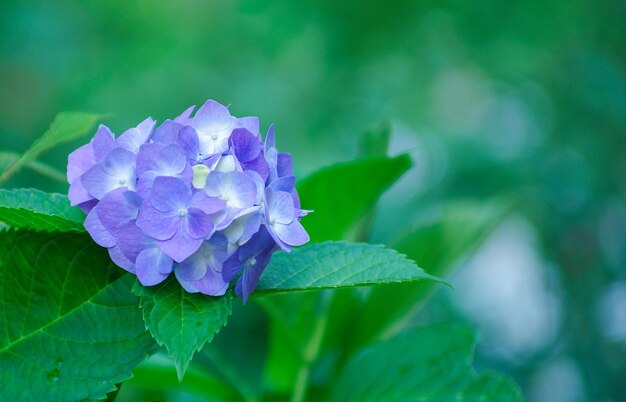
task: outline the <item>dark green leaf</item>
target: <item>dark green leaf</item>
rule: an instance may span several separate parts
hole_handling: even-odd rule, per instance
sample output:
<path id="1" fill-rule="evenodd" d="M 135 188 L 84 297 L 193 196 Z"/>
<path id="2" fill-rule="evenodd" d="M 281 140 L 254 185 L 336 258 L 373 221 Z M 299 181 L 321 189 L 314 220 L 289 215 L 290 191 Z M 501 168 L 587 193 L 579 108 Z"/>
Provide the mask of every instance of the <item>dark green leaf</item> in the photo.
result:
<path id="1" fill-rule="evenodd" d="M 36 140 L 26 152 L 17 160 L 13 162 L 5 169 L 0 177 L 0 183 L 4 182 L 23 167 L 36 159 L 39 155 L 55 145 L 72 140 L 87 134 L 102 116 L 83 112 L 64 112 L 57 115 L 47 131 L 40 138 Z"/>
<path id="2" fill-rule="evenodd" d="M 0 221 L 11 227 L 29 229 L 40 231 L 84 231 L 83 223 L 85 215 L 79 208 L 71 207 L 66 195 L 58 194 L 52 194 L 33 189 L 20 189 L 8 190 L 0 189 Z"/>
<path id="3" fill-rule="evenodd" d="M 409 155 L 401 155 L 393 158 L 382 156 L 333 165 L 319 170 L 298 183 L 298 189 L 304 208 L 316 211 L 311 216 L 303 219 L 303 223 L 310 235 L 313 242 L 319 242 L 327 240 L 342 240 L 350 230 L 374 205 L 378 199 L 412 164 Z"/>
<path id="4" fill-rule="evenodd" d="M 142 309 L 146 327 L 160 345 L 165 345 L 170 356 L 174 361 L 178 373 L 178 377 L 182 380 L 184 374 L 194 353 L 200 350 L 206 342 L 210 342 L 214 336 L 226 323 L 232 311 L 232 297 L 230 293 L 222 297 L 213 297 L 200 294 L 191 294 L 184 290 L 172 276 L 162 284 L 151 287 L 145 287 L 137 282 L 133 288 L 133 292 L 140 296 Z"/>
<path id="5" fill-rule="evenodd" d="M 256 293 L 301 290 L 308 290 L 380 284 L 424 280 L 439 280 L 427 274 L 412 261 L 395 251 L 384 246 L 359 243 L 333 242 L 317 243 L 297 249 L 289 253 L 278 253 L 273 256 L 271 261 L 261 278 Z"/>
<path id="6" fill-rule="evenodd" d="M 475 338 L 473 332 L 464 327 L 443 325 L 424 328 L 410 331 L 365 349 L 351 360 L 339 378 L 331 392 L 331 401 L 404 401 L 427 400 L 464 401 L 492 401 L 494 389 L 499 390 L 504 397 L 496 400 L 516 402 L 522 400 L 511 382 L 496 381 L 491 378 L 487 381 L 476 376 L 470 364 L 475 344 Z"/>
<path id="7" fill-rule="evenodd" d="M 51 234 L 26 231 L 9 231 L 0 233 L 0 317 L 0 366 L 2 370 L 2 386 L 0 390 L 0 400 L 75 400 L 104 398 L 105 394 L 115 389 L 115 384 L 130 377 L 132 369 L 145 359 L 156 345 L 145 328 L 138 306 L 139 299 L 131 293 L 133 277 L 111 263 L 106 251 L 94 244 L 88 236 L 83 234 Z"/>

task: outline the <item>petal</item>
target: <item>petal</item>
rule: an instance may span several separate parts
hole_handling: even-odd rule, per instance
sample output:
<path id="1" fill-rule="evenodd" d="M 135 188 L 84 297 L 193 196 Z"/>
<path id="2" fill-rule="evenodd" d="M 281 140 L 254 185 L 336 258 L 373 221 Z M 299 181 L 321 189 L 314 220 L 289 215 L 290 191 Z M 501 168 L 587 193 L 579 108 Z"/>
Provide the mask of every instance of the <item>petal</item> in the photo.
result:
<path id="1" fill-rule="evenodd" d="M 257 187 L 253 179 L 249 176 L 241 172 L 231 172 L 230 175 L 231 186 L 229 190 L 225 195 L 228 197 L 226 202 L 228 206 L 238 208 L 247 208 L 253 206 L 257 198 Z"/>
<path id="2" fill-rule="evenodd" d="M 119 247 L 123 253 L 129 260 L 134 262 L 141 251 L 148 247 L 155 247 L 156 245 L 155 241 L 150 237 L 145 235 L 143 231 L 134 223 L 130 223 L 122 228 L 116 233 L 116 237 Z"/>
<path id="3" fill-rule="evenodd" d="M 160 283 L 168 277 L 172 269 L 173 263 L 172 259 L 163 253 L 156 247 L 150 247 L 141 252 L 137 257 L 135 264 L 135 268 L 138 279 L 145 286 L 152 286 Z"/>
<path id="4" fill-rule="evenodd" d="M 239 249 L 234 254 L 229 257 L 223 264 L 222 269 L 222 276 L 225 282 L 229 282 L 237 276 L 240 270 L 244 266 L 245 261 L 240 261 L 239 256 Z"/>
<path id="5" fill-rule="evenodd" d="M 181 220 L 179 216 L 162 212 L 153 207 L 150 203 L 144 202 L 140 208 L 136 224 L 144 233 L 158 240 L 167 240 L 172 238 L 179 230 Z"/>
<path id="6" fill-rule="evenodd" d="M 126 130 L 116 141 L 117 145 L 134 153 L 138 152 L 141 145 L 147 142 L 156 123 L 154 119 L 148 117 L 136 127 Z"/>
<path id="7" fill-rule="evenodd" d="M 104 226 L 101 222 L 98 216 L 96 208 L 92 209 L 85 219 L 84 224 L 85 228 L 95 242 L 99 245 L 107 248 L 115 246 L 117 242 L 115 238 Z"/>
<path id="8" fill-rule="evenodd" d="M 164 145 L 159 143 L 149 143 L 147 144 L 143 144 L 140 148 L 136 158 L 136 173 L 138 177 L 142 176 L 147 172 L 153 170 L 154 159 L 156 158 L 160 150 L 164 148 Z"/>
<path id="9" fill-rule="evenodd" d="M 252 266 L 249 265 L 244 268 L 243 273 L 236 285 L 235 290 L 236 294 L 243 299 L 243 302 L 246 303 L 249 296 L 254 290 L 257 287 L 260 277 L 268 263 L 271 257 L 271 250 L 268 251 L 256 257 L 255 262 Z"/>
<path id="10" fill-rule="evenodd" d="M 262 178 L 264 182 L 266 181 L 269 176 L 269 166 L 263 154 L 259 153 L 257 157 L 251 161 L 242 164 L 243 170 L 246 171 L 250 170 L 255 172 L 259 174 Z"/>
<path id="11" fill-rule="evenodd" d="M 207 214 L 200 210 L 195 208 L 189 208 L 187 214 L 185 221 L 186 227 L 186 233 L 190 238 L 197 239 L 203 239 L 209 236 L 214 230 L 214 226 L 211 220 Z"/>
<path id="12" fill-rule="evenodd" d="M 92 144 L 89 143 L 80 147 L 68 155 L 67 176 L 68 183 L 71 183 L 98 162 L 94 153 Z"/>
<path id="13" fill-rule="evenodd" d="M 287 224 L 291 223 L 295 218 L 295 211 L 293 199 L 290 193 L 279 191 L 275 192 L 268 188 L 266 192 L 267 202 L 267 220 L 272 224 L 274 223 Z"/>
<path id="14" fill-rule="evenodd" d="M 178 122 L 167 119 L 160 126 L 155 129 L 151 139 L 156 143 L 164 144 L 165 145 L 177 142 L 178 138 L 178 134 L 181 129 L 184 126 Z"/>
<path id="15" fill-rule="evenodd" d="M 95 198 L 87 191 L 82 183 L 81 177 L 77 177 L 70 185 L 68 193 L 68 197 L 72 206 L 75 206 L 92 200 Z"/>
<path id="16" fill-rule="evenodd" d="M 192 195 L 192 191 L 190 185 L 179 178 L 169 177 L 158 177 L 154 180 L 152 190 L 149 199 L 151 204 L 157 209 L 164 212 L 177 212 L 182 209 L 186 209 Z"/>
<path id="17" fill-rule="evenodd" d="M 225 235 L 230 243 L 244 244 L 246 242 L 258 231 L 261 223 L 261 215 L 259 205 L 245 210 L 238 214 L 230 225 L 223 230 L 224 235 Z"/>
<path id="18" fill-rule="evenodd" d="M 97 164 L 82 175 L 80 178 L 81 183 L 89 194 L 94 198 L 101 199 L 107 193 L 112 190 L 122 186 L 123 178 L 122 180 L 106 173 L 103 168 L 102 164 Z M 81 190 L 77 187 L 76 187 L 75 191 Z M 73 193 L 73 197 L 77 196 Z"/>
<path id="19" fill-rule="evenodd" d="M 114 263 L 121 268 L 122 268 L 131 273 L 135 273 L 135 264 L 131 260 L 126 257 L 119 246 L 115 246 L 108 249 L 109 256 Z"/>
<path id="20" fill-rule="evenodd" d="M 266 135 L 264 146 L 265 151 L 275 147 L 275 129 L 273 124 L 271 124 Z"/>
<path id="21" fill-rule="evenodd" d="M 220 296 L 225 294 L 228 287 L 228 282 L 225 282 L 220 273 L 209 269 L 206 274 L 201 280 L 195 281 L 187 281 L 179 277 L 178 270 L 175 271 L 175 272 L 180 283 L 183 288 L 190 292 L 200 292 L 207 295 L 214 296 Z"/>
<path id="22" fill-rule="evenodd" d="M 288 153 L 278 153 L 277 158 L 277 173 L 278 177 L 289 176 L 293 176 L 294 172 L 293 171 L 293 164 L 291 155 Z"/>
<path id="23" fill-rule="evenodd" d="M 273 225 L 273 229 L 279 238 L 285 243 L 292 246 L 299 246 L 307 243 L 310 239 L 309 235 L 299 221 L 300 220 L 295 219 L 291 224 L 285 225 L 278 223 Z"/>
<path id="24" fill-rule="evenodd" d="M 208 100 L 197 112 L 192 120 L 192 126 L 198 130 L 204 132 L 208 129 L 222 128 L 231 124 L 233 119 L 226 107 L 219 103 L 213 100 Z"/>
<path id="25" fill-rule="evenodd" d="M 161 149 L 157 154 L 153 164 L 152 170 L 156 171 L 160 176 L 173 176 L 181 173 L 185 168 L 187 164 L 187 160 L 181 148 L 176 144 L 170 144 Z"/>
<path id="26" fill-rule="evenodd" d="M 101 200 L 96 209 L 98 216 L 104 227 L 114 235 L 123 227 L 137 218 L 142 200 L 136 193 L 129 191 L 125 188 L 118 188 L 107 193 Z"/>
<path id="27" fill-rule="evenodd" d="M 235 155 L 240 162 L 247 162 L 256 158 L 261 153 L 261 145 L 258 138 L 253 134 L 244 128 L 239 128 L 232 131 L 229 141 L 234 150 Z"/>
<path id="28" fill-rule="evenodd" d="M 191 198 L 189 205 L 188 203 L 189 208 L 195 208 L 200 210 L 207 214 L 211 214 L 217 212 L 221 210 L 226 206 L 225 202 L 218 198 L 214 197 L 210 197 L 206 195 L 203 191 L 196 191 Z"/>
<path id="29" fill-rule="evenodd" d="M 178 135 L 178 143 L 185 155 L 187 159 L 191 162 L 199 163 L 204 159 L 203 155 L 200 153 L 198 136 L 195 130 L 190 126 L 184 126 L 180 131 Z"/>
<path id="30" fill-rule="evenodd" d="M 172 238 L 164 241 L 158 240 L 157 243 L 160 249 L 176 262 L 180 263 L 189 257 L 199 249 L 202 244 L 204 239 L 194 239 L 189 237 L 185 232 L 185 230 L 179 230 Z"/>
<path id="31" fill-rule="evenodd" d="M 106 173 L 119 178 L 127 178 L 134 177 L 135 175 L 136 155 L 132 152 L 122 148 L 118 147 L 111 150 L 103 160 L 102 163 L 103 168 Z"/>
<path id="32" fill-rule="evenodd" d="M 205 257 L 206 248 L 203 244 L 200 249 L 191 256 L 179 264 L 176 270 L 176 276 L 185 280 L 186 281 L 197 281 L 201 279 L 206 275 L 207 269 L 207 257 Z"/>
<path id="33" fill-rule="evenodd" d="M 189 117 L 190 117 L 193 112 L 194 108 L 195 110 L 195 104 L 187 109 L 182 113 L 178 116 L 176 117 L 174 121 L 183 124 L 188 124 Z"/>
<path id="34" fill-rule="evenodd" d="M 256 137 L 260 137 L 259 122 L 259 118 L 255 116 L 247 116 L 249 117 L 244 117 L 237 119 L 236 123 L 236 127 L 243 128 L 247 129 L 250 132 Z"/>
<path id="35" fill-rule="evenodd" d="M 103 125 L 99 125 L 98 129 L 94 137 L 91 142 L 93 147 L 93 151 L 97 161 L 105 157 L 115 146 L 115 138 L 113 134 L 108 127 Z"/>
<path id="36" fill-rule="evenodd" d="M 285 176 L 277 179 L 271 182 L 268 187 L 272 189 L 275 192 L 279 191 L 286 192 L 290 193 L 295 187 L 295 176 Z"/>

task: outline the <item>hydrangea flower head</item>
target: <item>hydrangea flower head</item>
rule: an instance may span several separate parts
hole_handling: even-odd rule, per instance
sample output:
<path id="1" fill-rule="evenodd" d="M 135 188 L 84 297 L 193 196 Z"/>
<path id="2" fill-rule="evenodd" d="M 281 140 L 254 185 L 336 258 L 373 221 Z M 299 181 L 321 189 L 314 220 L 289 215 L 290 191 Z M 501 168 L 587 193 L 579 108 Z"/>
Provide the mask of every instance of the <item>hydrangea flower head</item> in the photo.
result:
<path id="1" fill-rule="evenodd" d="M 158 126 L 150 117 L 116 138 L 108 127 L 101 125 L 90 142 L 71 153 L 68 159 L 67 179 L 70 184 L 68 196 L 72 205 L 77 205 L 87 213 L 85 227 L 97 244 L 108 249 L 111 259 L 120 267 L 136 275 L 143 285 L 150 286 L 160 283 L 173 274 L 185 290 L 215 296 L 224 295 L 233 280 L 236 294 L 246 300 L 255 287 L 273 252 L 281 249 L 287 252 L 309 241 L 309 237 L 299 220 L 310 211 L 302 210 L 296 189 L 291 156 L 277 151 L 273 125 L 264 140 L 260 134 L 258 117 L 237 118 L 231 115 L 228 108 L 210 99 L 193 115 L 194 106 L 172 120 L 167 120 Z"/>

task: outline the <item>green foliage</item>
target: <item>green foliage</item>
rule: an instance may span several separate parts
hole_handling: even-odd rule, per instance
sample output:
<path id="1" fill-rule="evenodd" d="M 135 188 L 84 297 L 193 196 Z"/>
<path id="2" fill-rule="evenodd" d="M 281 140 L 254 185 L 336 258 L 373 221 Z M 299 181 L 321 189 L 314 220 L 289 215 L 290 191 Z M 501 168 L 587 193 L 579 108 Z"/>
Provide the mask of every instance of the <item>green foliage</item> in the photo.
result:
<path id="1" fill-rule="evenodd" d="M 84 231 L 83 223 L 85 215 L 79 208 L 70 206 L 67 196 L 60 194 L 50 194 L 34 189 L 18 189 L 8 190 L 0 189 L 0 221 L 11 227 L 16 228 L 44 231 L 75 231 L 79 232 Z"/>
<path id="2" fill-rule="evenodd" d="M 360 143 L 360 153 L 367 157 L 386 155 L 388 151 L 391 134 L 391 124 L 388 120 L 376 126 L 371 128 L 362 135 Z"/>
<path id="3" fill-rule="evenodd" d="M 18 159 L 11 163 L 9 165 L 0 176 L 0 183 L 4 182 L 17 172 L 22 168 L 32 162 L 42 153 L 60 143 L 67 142 L 80 137 L 88 133 L 95 124 L 102 116 L 83 112 L 64 112 L 58 114 L 46 132 L 32 144 L 30 148 Z"/>
<path id="4" fill-rule="evenodd" d="M 302 221 L 314 242 L 319 242 L 327 240 L 342 240 L 359 219 L 371 209 L 382 194 L 389 187 L 406 171 L 411 167 L 411 161 L 409 155 L 401 155 L 393 158 L 381 156 L 337 164 L 322 169 L 314 173 L 297 184 L 298 190 L 304 207 L 316 211 L 314 216 Z"/>
<path id="5" fill-rule="evenodd" d="M 191 366 L 186 372 L 184 379 L 178 379 L 176 370 L 167 355 L 157 352 L 133 371 L 133 377 L 124 383 L 118 396 L 119 399 L 159 401 L 168 399 L 168 395 L 173 390 L 177 389 L 191 396 L 203 401 L 213 401 L 217 402 L 238 400 L 238 391 L 218 377 L 213 375 L 206 370 L 199 370 Z"/>
<path id="6" fill-rule="evenodd" d="M 194 353 L 202 348 L 206 342 L 210 342 L 216 333 L 225 325 L 232 311 L 232 294 L 230 293 L 222 297 L 212 297 L 200 294 L 191 294 L 184 290 L 173 276 L 161 284 L 151 287 L 146 287 L 136 283 L 132 291 L 141 297 L 140 305 L 144 315 L 145 326 L 160 345 L 165 345 L 176 366 L 179 380 L 181 380 Z"/>
<path id="7" fill-rule="evenodd" d="M 280 253 L 273 256 L 271 261 L 261 278 L 256 293 L 260 294 L 272 292 L 321 289 L 424 280 L 439 280 L 427 274 L 412 261 L 393 250 L 380 245 L 374 245 L 361 243 L 325 242 L 302 247 L 289 253 Z"/>
<path id="8" fill-rule="evenodd" d="M 489 204 L 485 205 L 458 201 L 444 205 L 440 218 L 433 222 L 416 228 L 393 243 L 394 248 L 416 261 L 431 274 L 443 278 L 449 276 L 453 268 L 457 267 L 463 257 L 467 256 L 481 244 L 505 215 L 509 209 L 499 204 Z M 372 288 L 362 308 L 365 313 L 354 320 L 357 330 L 353 332 L 353 346 L 362 345 L 388 332 L 400 329 L 404 321 L 410 318 L 427 300 L 436 288 L 433 284 L 425 283 L 404 283 L 392 286 Z M 388 300 L 394 300 L 394 308 L 390 309 L 385 306 Z"/>
<path id="9" fill-rule="evenodd" d="M 519 390 L 512 382 L 501 377 L 477 376 L 470 365 L 475 343 L 474 332 L 464 327 L 443 325 L 413 330 L 369 347 L 358 354 L 348 363 L 331 392 L 330 400 L 334 402 L 346 401 L 423 400 L 517 402 L 522 400 Z"/>
<path id="10" fill-rule="evenodd" d="M 138 298 L 131 293 L 133 277 L 111 263 L 106 251 L 94 244 L 88 236 L 82 234 L 60 233 L 51 234 L 26 231 L 10 231 L 0 233 L 0 315 L 4 318 L 0 325 L 0 362 L 3 385 L 0 389 L 0 400 L 74 400 L 103 398 L 106 393 L 115 389 L 115 384 L 130 377 L 132 369 L 142 361 L 153 351 L 155 343 L 145 329 L 138 306 Z"/>

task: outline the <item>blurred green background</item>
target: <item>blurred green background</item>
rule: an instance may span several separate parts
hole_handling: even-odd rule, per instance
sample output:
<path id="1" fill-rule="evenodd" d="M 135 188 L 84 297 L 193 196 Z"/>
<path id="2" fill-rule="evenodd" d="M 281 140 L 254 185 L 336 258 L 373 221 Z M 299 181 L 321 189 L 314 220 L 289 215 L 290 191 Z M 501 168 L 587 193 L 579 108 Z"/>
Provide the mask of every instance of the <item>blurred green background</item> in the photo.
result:
<path id="1" fill-rule="evenodd" d="M 392 152 L 410 151 L 416 166 L 381 201 L 371 241 L 386 242 L 398 236 L 396 227 L 428 218 L 424 211 L 449 200 L 470 199 L 489 205 L 494 200 L 513 200 L 513 211 L 451 281 L 457 289 L 441 291 L 428 308 L 429 320 L 456 318 L 473 323 L 482 335 L 477 354 L 477 367 L 503 370 L 516 378 L 529 401 L 625 401 L 626 393 L 626 152 L 626 3 L 622 1 L 549 1 L 502 2 L 493 0 L 317 2 L 221 1 L 3 1 L 0 5 L 0 150 L 22 151 L 45 130 L 58 111 L 71 110 L 111 113 L 103 122 L 119 133 L 150 115 L 161 121 L 209 98 L 231 105 L 233 115 L 259 115 L 263 131 L 272 122 L 276 123 L 279 149 L 293 153 L 299 177 L 333 162 L 354 159 L 362 131 L 388 118 L 393 123 Z M 41 178 L 27 169 L 11 180 L 9 187 L 36 187 L 50 191 L 66 191 L 67 186 Z M 64 171 L 67 154 L 80 143 L 72 143 L 48 153 L 41 159 Z"/>

